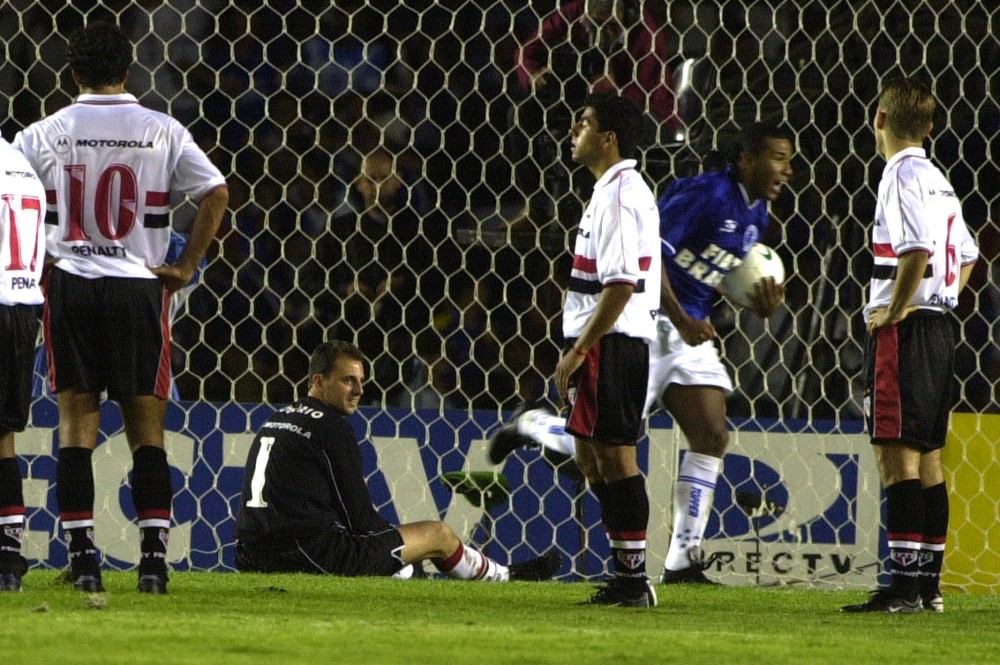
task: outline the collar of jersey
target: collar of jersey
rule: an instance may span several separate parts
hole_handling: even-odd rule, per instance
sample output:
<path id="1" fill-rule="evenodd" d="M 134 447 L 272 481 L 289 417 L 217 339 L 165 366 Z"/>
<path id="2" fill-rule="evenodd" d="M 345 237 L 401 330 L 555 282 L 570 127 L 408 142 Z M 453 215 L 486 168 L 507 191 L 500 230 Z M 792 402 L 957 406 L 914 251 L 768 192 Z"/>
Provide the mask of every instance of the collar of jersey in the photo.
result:
<path id="1" fill-rule="evenodd" d="M 637 164 L 637 160 L 631 159 L 624 159 L 608 168 L 606 172 L 602 176 L 595 184 L 595 189 L 602 187 L 606 185 L 621 172 L 628 169 L 634 169 Z"/>
<path id="2" fill-rule="evenodd" d="M 97 104 L 107 104 L 136 103 L 138 99 L 133 95 L 129 93 L 111 94 L 98 94 L 82 93 L 76 99 L 76 103 Z"/>
<path id="3" fill-rule="evenodd" d="M 899 151 L 888 160 L 884 170 L 887 170 L 897 164 L 898 162 L 907 157 L 917 157 L 925 160 L 927 157 L 926 153 L 923 147 L 917 147 L 909 147 Z"/>

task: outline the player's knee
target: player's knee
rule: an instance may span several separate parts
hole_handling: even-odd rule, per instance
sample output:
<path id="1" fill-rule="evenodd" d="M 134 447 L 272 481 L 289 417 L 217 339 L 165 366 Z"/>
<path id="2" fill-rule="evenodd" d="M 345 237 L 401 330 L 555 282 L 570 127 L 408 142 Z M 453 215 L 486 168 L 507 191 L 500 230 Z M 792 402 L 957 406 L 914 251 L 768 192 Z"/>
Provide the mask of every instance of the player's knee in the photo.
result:
<path id="1" fill-rule="evenodd" d="M 429 539 L 435 548 L 442 552 L 442 556 L 449 554 L 456 549 L 460 542 L 457 536 L 454 532 L 445 522 L 440 521 L 428 522 Z"/>
<path id="2" fill-rule="evenodd" d="M 700 436 L 689 438 L 690 449 L 695 452 L 716 457 L 722 457 L 727 449 L 730 437 L 727 429 L 724 426 L 719 428 L 710 428 L 703 432 Z"/>

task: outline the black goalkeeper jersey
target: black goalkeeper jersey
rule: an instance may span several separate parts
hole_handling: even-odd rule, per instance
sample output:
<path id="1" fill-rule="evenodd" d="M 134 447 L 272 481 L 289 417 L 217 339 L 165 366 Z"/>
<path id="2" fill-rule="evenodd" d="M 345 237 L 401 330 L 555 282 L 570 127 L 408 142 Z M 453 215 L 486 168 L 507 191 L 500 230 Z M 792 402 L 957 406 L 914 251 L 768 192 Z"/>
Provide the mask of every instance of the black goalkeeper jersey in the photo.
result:
<path id="1" fill-rule="evenodd" d="M 394 528 L 374 510 L 363 474 L 361 456 L 357 438 L 346 418 L 317 399 L 307 397 L 271 415 L 258 432 L 248 454 L 235 536 L 240 542 L 278 547 L 289 544 L 293 539 L 307 539 L 332 529 L 360 535 Z"/>

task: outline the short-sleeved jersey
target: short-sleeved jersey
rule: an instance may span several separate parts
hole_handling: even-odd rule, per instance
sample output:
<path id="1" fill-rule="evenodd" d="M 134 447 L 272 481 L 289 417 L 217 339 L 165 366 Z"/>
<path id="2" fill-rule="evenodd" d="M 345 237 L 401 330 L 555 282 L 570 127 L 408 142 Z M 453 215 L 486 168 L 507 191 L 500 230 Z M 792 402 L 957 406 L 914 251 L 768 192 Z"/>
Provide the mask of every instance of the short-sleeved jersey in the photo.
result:
<path id="1" fill-rule="evenodd" d="M 602 290 L 607 285 L 623 282 L 633 284 L 635 289 L 624 310 L 608 333 L 621 333 L 628 336 L 653 340 L 656 335 L 655 320 L 659 305 L 660 265 L 657 231 L 659 220 L 657 215 L 655 197 L 635 168 L 636 160 L 622 160 L 606 171 L 594 186 L 594 193 L 585 211 L 577 232 L 573 264 L 563 317 L 563 332 L 566 339 L 578 337 L 593 314 Z"/>
<path id="2" fill-rule="evenodd" d="M 899 257 L 913 251 L 923 251 L 931 254 L 926 271 L 910 304 L 922 309 L 944 312 L 954 309 L 958 305 L 960 267 L 976 262 L 979 254 L 978 247 L 966 226 L 959 201 L 952 186 L 941 172 L 926 156 L 922 148 L 912 147 L 898 152 L 888 160 L 879 185 L 874 227 L 872 233 L 874 264 L 868 303 L 864 311 L 865 322 L 873 309 L 889 306 L 895 288 Z"/>
<path id="3" fill-rule="evenodd" d="M 0 304 L 6 305 L 23 304 L 33 305 L 43 303 L 43 298 L 40 283 L 45 257 L 45 240 L 42 226 L 45 191 L 36 173 L 21 153 L 16 150 L 4 139 L 0 137 Z"/>
<path id="4" fill-rule="evenodd" d="M 731 168 L 723 171 L 706 173 L 674 181 L 658 199 L 662 258 L 672 288 L 681 306 L 692 317 L 705 320 L 710 315 L 717 286 L 727 274 L 741 264 L 751 246 L 763 236 L 768 224 L 766 200 L 751 201 Z"/>
<path id="5" fill-rule="evenodd" d="M 101 95 L 83 94 L 71 105 L 29 126 L 15 137 L 14 145 L 27 157 L 45 186 L 47 201 L 46 230 L 48 255 L 59 260 L 60 268 L 84 278 L 111 277 L 156 278 L 147 268 L 162 265 L 169 242 L 169 211 L 171 191 L 199 200 L 215 188 L 226 185 L 224 178 L 181 124 L 169 116 L 143 107 L 129 94 Z"/>
<path id="6" fill-rule="evenodd" d="M 260 429 L 248 453 L 235 537 L 244 543 L 280 546 L 288 544 L 294 538 L 307 539 L 332 529 L 359 535 L 381 532 L 392 527 L 374 510 L 363 474 L 361 454 L 356 436 L 347 419 L 319 400 L 307 397 L 274 413 Z"/>

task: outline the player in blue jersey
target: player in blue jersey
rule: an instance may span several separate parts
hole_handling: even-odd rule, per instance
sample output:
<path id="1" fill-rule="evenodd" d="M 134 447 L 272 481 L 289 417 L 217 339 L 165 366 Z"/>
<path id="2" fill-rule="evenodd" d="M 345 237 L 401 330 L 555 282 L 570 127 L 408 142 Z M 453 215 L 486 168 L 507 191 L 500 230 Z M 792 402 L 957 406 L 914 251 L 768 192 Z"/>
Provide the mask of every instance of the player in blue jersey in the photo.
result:
<path id="1" fill-rule="evenodd" d="M 675 484 L 673 533 L 660 581 L 664 583 L 708 583 L 700 548 L 729 436 L 726 426 L 726 398 L 734 387 L 713 341 L 718 336 L 709 319 L 713 301 L 724 277 L 741 262 L 750 247 L 762 237 L 768 225 L 767 203 L 776 199 L 792 174 L 791 160 L 794 153 L 794 136 L 784 127 L 758 122 L 747 126 L 731 151 L 729 165 L 723 170 L 674 181 L 658 200 L 663 271 L 656 341 L 650 347 L 650 370 L 646 404 L 647 413 L 659 400 L 681 428 L 689 444 Z M 561 454 L 573 455 L 572 439 L 560 431 L 565 421 L 541 409 L 523 408 L 491 440 L 490 459 L 496 464 L 519 445 L 540 445 Z M 770 278 L 763 280 L 749 306 L 761 318 L 771 317 L 784 298 L 784 287 Z"/>

